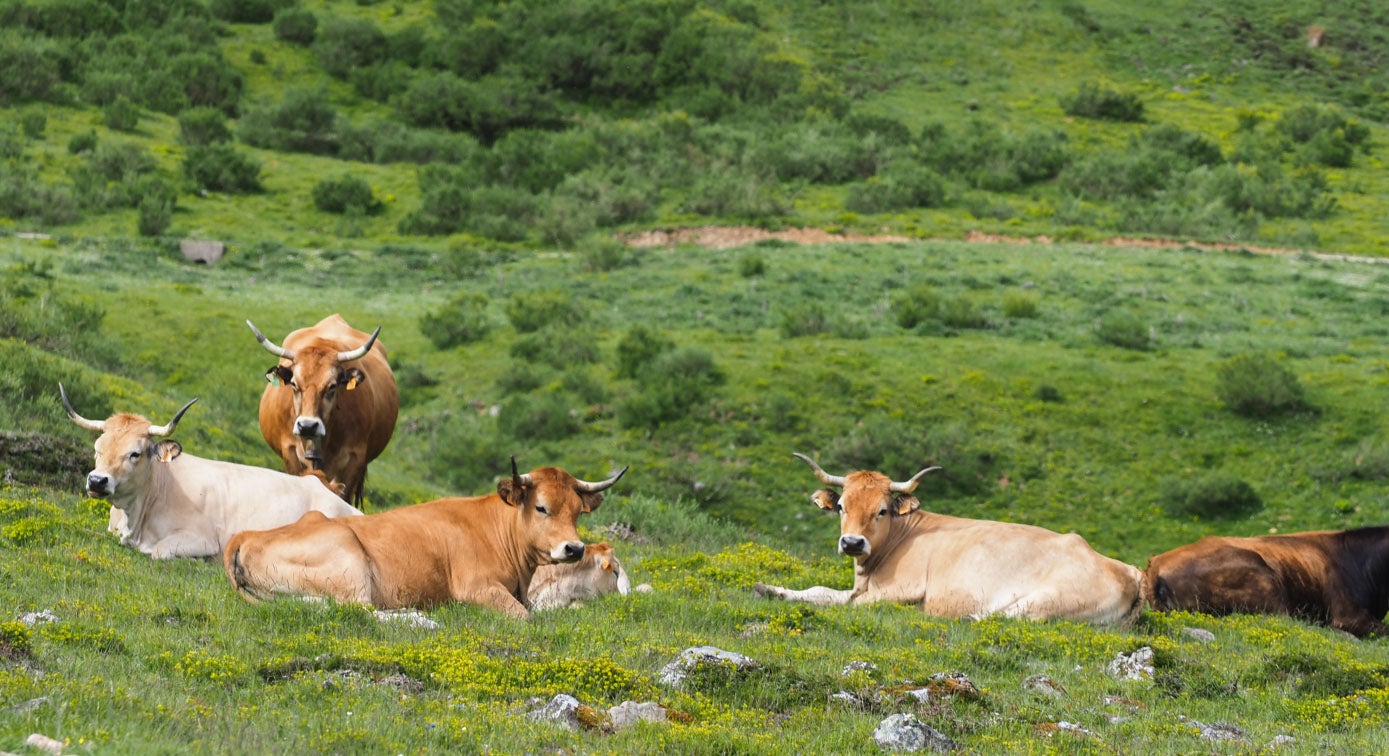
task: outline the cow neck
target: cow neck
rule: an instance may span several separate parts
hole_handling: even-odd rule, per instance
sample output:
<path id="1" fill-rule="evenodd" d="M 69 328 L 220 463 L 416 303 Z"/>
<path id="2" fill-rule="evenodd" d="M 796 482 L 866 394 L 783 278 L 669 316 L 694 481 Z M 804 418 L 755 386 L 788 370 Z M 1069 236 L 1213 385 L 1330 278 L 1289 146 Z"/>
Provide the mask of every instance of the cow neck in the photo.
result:
<path id="1" fill-rule="evenodd" d="M 514 585 L 507 588 L 515 595 L 519 592 L 523 594 L 539 562 L 535 552 L 523 545 L 520 536 L 524 514 L 521 509 L 502 502 L 500 496 L 494 495 L 496 503 L 508 516 L 490 518 L 486 518 L 492 525 L 492 535 L 503 560 L 504 579 L 514 580 Z"/>
<path id="2" fill-rule="evenodd" d="M 1385 605 L 1389 603 L 1386 591 L 1389 586 L 1389 527 L 1369 527 L 1344 532 L 1338 540 L 1342 542 L 1331 556 L 1348 580 L 1347 589 L 1351 591 L 1359 604 L 1367 601 L 1372 614 L 1377 610 L 1376 620 L 1383 616 Z"/>
<path id="3" fill-rule="evenodd" d="M 890 517 L 887 535 L 880 544 L 875 545 L 867 558 L 860 561 L 856 566 L 856 573 L 871 573 L 884 561 L 901 548 L 902 543 L 909 540 L 918 532 L 926 514 L 918 510 L 902 515 Z"/>
<path id="4" fill-rule="evenodd" d="M 166 462 L 151 459 L 148 463 L 146 478 L 140 492 L 119 498 L 127 505 L 123 508 L 127 517 L 127 526 L 130 534 L 126 539 L 138 545 L 143 543 L 145 524 L 153 502 L 162 501 L 166 495 L 170 478 L 167 466 L 174 461 Z"/>

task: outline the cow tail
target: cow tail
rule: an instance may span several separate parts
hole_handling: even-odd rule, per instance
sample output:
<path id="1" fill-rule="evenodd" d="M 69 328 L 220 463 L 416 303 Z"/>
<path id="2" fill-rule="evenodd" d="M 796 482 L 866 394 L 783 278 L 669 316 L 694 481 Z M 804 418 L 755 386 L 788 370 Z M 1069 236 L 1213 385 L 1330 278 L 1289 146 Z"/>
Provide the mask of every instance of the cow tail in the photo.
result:
<path id="1" fill-rule="evenodd" d="M 258 599 L 249 589 L 251 584 L 244 566 L 240 558 L 241 549 L 239 545 L 232 552 L 228 569 L 229 575 L 237 592 L 242 598 L 251 603 L 258 603 Z"/>
<path id="2" fill-rule="evenodd" d="M 1158 611 L 1170 611 L 1176 608 L 1175 598 L 1171 587 L 1168 581 L 1163 577 L 1158 577 L 1153 583 L 1153 593 L 1151 600 L 1154 609 Z"/>

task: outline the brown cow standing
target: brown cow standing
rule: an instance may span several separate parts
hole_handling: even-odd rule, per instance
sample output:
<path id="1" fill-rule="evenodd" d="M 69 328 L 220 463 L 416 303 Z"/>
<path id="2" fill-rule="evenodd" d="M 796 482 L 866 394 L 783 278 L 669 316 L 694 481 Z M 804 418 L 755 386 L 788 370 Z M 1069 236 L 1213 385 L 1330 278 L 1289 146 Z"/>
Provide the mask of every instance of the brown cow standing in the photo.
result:
<path id="1" fill-rule="evenodd" d="M 347 501 L 361 506 L 368 463 L 380 455 L 392 437 L 399 409 L 399 395 L 384 345 L 375 339 L 381 328 L 369 335 L 352 328 L 339 314 L 330 315 L 311 327 L 290 332 L 281 347 L 264 336 L 248 319 L 247 323 L 262 346 L 281 360 L 265 373 L 269 384 L 263 392 L 259 412 L 260 429 L 268 445 L 284 459 L 286 472 L 297 475 L 308 470 L 323 470 L 330 481 L 343 484 Z"/>
<path id="2" fill-rule="evenodd" d="M 446 498 L 361 517 L 329 519 L 311 512 L 293 524 L 271 530 L 242 532 L 230 540 L 223 554 L 226 573 L 239 594 L 251 602 L 276 595 L 323 596 L 345 603 L 365 604 L 385 609 L 411 607 L 426 608 L 451 601 L 481 604 L 521 618 L 528 616 L 528 589 L 539 565 L 574 562 L 584 558 L 585 546 L 577 534 L 578 515 L 598 509 L 604 492 L 625 473 L 626 467 L 607 480 L 594 483 L 579 480 L 560 468 L 549 467 L 518 475 L 513 459 L 513 477 L 499 481 L 496 493 L 472 498 Z"/>
<path id="3" fill-rule="evenodd" d="M 1342 630 L 1360 637 L 1389 634 L 1383 619 L 1389 608 L 1389 527 L 1367 527 L 1344 531 L 1323 531 L 1260 537 L 1208 537 L 1151 558 L 1144 577 L 1144 598 L 1157 611 L 1186 610 L 1213 614 L 1244 613 L 1283 614 Z"/>

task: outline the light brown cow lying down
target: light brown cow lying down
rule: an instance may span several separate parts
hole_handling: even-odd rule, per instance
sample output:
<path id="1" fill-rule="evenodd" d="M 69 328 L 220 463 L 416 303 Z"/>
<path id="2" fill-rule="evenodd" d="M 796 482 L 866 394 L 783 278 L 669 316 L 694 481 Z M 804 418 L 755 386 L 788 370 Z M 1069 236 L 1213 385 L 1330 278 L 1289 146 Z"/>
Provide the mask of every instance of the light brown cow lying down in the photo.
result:
<path id="1" fill-rule="evenodd" d="M 565 564 L 543 565 L 538 568 L 529 587 L 530 608 L 534 611 L 566 607 L 615 591 L 626 596 L 631 590 L 630 579 L 607 542 L 586 545 L 584 558 L 576 562 Z"/>
<path id="2" fill-rule="evenodd" d="M 578 515 L 598 509 L 604 492 L 625 473 L 626 468 L 606 480 L 594 483 L 579 480 L 560 468 L 549 467 L 518 475 L 513 459 L 513 476 L 500 481 L 495 494 L 469 498 L 446 498 L 356 518 L 330 519 L 311 513 L 285 528 L 239 533 L 226 546 L 223 563 L 229 578 L 241 596 L 252 602 L 275 595 L 318 596 L 385 609 L 410 607 L 427 608 L 451 601 L 474 603 L 498 609 L 516 617 L 528 617 L 528 590 L 537 567 L 546 564 L 579 561 L 586 550 L 576 531 Z"/>
<path id="3" fill-rule="evenodd" d="M 1140 612 L 1140 569 L 1096 553 L 1078 534 L 1063 535 L 1035 526 L 952 517 L 923 511 L 912 493 L 923 476 L 939 467 L 922 470 L 906 482 L 898 483 L 877 472 L 859 471 L 843 476 L 830 476 L 805 455 L 795 454 L 811 465 L 820 481 L 843 490 L 842 495 L 831 488 L 818 490 L 811 499 L 822 509 L 841 513 L 839 552 L 855 559 L 855 588 L 840 591 L 822 586 L 797 591 L 758 583 L 754 590 L 761 595 L 825 605 L 885 601 L 920 605 L 925 613 L 938 616 L 979 618 L 990 615 L 1084 621 L 1099 624 L 1130 622 Z"/>
<path id="4" fill-rule="evenodd" d="M 75 413 L 60 383 L 60 397 L 69 416 L 78 426 L 101 433 L 95 443 L 95 466 L 87 478 L 88 495 L 107 498 L 112 504 L 108 529 L 120 537 L 122 543 L 158 559 L 218 556 L 232 535 L 246 529 L 275 527 L 293 522 L 309 511 L 335 517 L 361 514 L 332 491 L 322 475 L 299 477 L 273 470 L 206 459 L 187 454 L 175 440 L 156 441 L 156 437 L 170 435 L 195 399 L 184 406 L 166 426 L 154 426 L 144 416 L 121 413 L 102 421 L 89 420 Z"/>

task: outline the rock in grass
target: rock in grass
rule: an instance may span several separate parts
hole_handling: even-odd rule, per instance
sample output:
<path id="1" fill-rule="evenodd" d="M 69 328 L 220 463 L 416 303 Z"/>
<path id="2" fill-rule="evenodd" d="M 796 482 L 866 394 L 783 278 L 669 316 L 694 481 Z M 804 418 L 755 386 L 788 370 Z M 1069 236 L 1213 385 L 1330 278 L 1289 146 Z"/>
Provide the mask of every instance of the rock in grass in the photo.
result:
<path id="1" fill-rule="evenodd" d="M 38 733 L 33 733 L 25 740 L 25 745 L 47 753 L 57 754 L 61 754 L 65 746 L 63 742 Z"/>
<path id="2" fill-rule="evenodd" d="M 541 708 L 530 711 L 526 715 L 529 719 L 556 724 L 569 729 L 578 729 L 580 725 L 577 712 L 581 705 L 579 701 L 571 695 L 563 694 L 558 694 Z"/>
<path id="3" fill-rule="evenodd" d="M 1026 691 L 1046 696 L 1059 698 L 1065 695 L 1065 690 L 1060 684 L 1048 675 L 1044 674 L 1036 674 L 1028 677 L 1022 682 L 1022 688 Z"/>
<path id="4" fill-rule="evenodd" d="M 1247 740 L 1248 734 L 1241 728 L 1235 725 L 1224 723 L 1207 724 L 1184 716 L 1179 716 L 1180 720 L 1189 725 L 1196 728 L 1203 740 L 1218 741 L 1235 741 L 1242 742 Z"/>
<path id="5" fill-rule="evenodd" d="M 1188 627 L 1181 630 L 1182 634 L 1203 643 L 1213 642 L 1216 636 L 1211 631 L 1199 628 L 1194 628 Z"/>
<path id="6" fill-rule="evenodd" d="M 643 702 L 626 701 L 609 709 L 608 714 L 613 730 L 619 730 L 642 721 L 651 722 L 667 722 L 666 710 L 660 704 L 653 702 Z"/>
<path id="7" fill-rule="evenodd" d="M 863 671 L 871 674 L 877 671 L 877 666 L 871 662 L 855 660 L 845 665 L 841 672 L 841 676 L 848 676 L 855 672 Z"/>
<path id="8" fill-rule="evenodd" d="M 378 621 L 384 623 L 391 622 L 407 624 L 412 627 L 430 630 L 438 630 L 441 625 L 417 610 L 374 610 L 373 614 Z"/>
<path id="9" fill-rule="evenodd" d="M 961 748 L 952 739 L 920 721 L 913 714 L 895 714 L 883 720 L 875 729 L 873 735 L 874 742 L 882 749 L 894 752 L 916 752 L 920 751 L 947 752 Z"/>
<path id="10" fill-rule="evenodd" d="M 761 667 L 759 663 L 741 654 L 726 651 L 710 646 L 700 646 L 686 649 L 675 660 L 663 667 L 658 680 L 661 684 L 677 688 L 682 686 L 689 670 L 707 664 L 719 664 L 732 666 L 740 670 Z"/>
<path id="11" fill-rule="evenodd" d="M 1154 676 L 1154 654 L 1151 648 L 1146 645 L 1129 654 L 1121 653 L 1107 665 L 1107 670 L 1110 675 L 1120 679 L 1131 680 L 1152 680 Z"/>
<path id="12" fill-rule="evenodd" d="M 27 626 L 31 626 L 44 623 L 55 622 L 59 620 L 58 616 L 49 610 L 46 609 L 38 612 L 31 612 L 23 614 L 19 617 L 20 622 Z"/>

